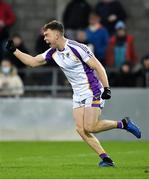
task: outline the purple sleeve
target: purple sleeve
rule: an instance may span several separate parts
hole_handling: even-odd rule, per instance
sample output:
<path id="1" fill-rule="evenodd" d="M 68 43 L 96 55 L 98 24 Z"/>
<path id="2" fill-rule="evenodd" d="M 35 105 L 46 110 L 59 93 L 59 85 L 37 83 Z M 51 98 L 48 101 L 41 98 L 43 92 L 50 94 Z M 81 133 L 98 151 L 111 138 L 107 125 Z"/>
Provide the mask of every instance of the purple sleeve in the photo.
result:
<path id="1" fill-rule="evenodd" d="M 57 50 L 53 48 L 52 48 L 48 50 L 42 54 L 43 58 L 48 62 L 52 60 L 53 58 L 52 57 L 53 53 Z"/>

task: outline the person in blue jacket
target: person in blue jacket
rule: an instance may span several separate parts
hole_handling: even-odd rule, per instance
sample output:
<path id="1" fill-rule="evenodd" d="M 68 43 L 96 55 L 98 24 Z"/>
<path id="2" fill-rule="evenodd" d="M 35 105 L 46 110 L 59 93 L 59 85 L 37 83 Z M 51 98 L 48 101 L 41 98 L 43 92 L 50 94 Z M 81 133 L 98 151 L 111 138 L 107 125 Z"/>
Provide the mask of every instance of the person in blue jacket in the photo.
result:
<path id="1" fill-rule="evenodd" d="M 93 12 L 92 12 L 89 17 L 89 24 L 88 28 L 86 28 L 84 32 L 79 32 L 78 36 L 78 40 L 81 42 L 87 42 L 85 43 L 93 45 L 94 55 L 95 53 L 96 58 L 100 60 L 100 61 L 104 66 L 105 62 L 105 55 L 109 40 L 109 35 L 107 30 L 101 23 L 101 18 L 97 13 Z"/>

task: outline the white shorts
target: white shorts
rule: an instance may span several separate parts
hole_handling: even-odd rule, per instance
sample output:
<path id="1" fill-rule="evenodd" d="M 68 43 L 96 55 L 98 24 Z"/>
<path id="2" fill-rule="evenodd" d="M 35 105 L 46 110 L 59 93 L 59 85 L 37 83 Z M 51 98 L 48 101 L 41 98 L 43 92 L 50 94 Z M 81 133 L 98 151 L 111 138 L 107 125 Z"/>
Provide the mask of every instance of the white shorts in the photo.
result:
<path id="1" fill-rule="evenodd" d="M 84 97 L 82 100 L 82 97 L 77 96 L 73 96 L 73 109 L 78 108 L 83 106 L 88 107 L 94 107 L 101 108 L 101 110 L 104 106 L 105 100 L 104 100 L 99 96 L 90 96 Z"/>

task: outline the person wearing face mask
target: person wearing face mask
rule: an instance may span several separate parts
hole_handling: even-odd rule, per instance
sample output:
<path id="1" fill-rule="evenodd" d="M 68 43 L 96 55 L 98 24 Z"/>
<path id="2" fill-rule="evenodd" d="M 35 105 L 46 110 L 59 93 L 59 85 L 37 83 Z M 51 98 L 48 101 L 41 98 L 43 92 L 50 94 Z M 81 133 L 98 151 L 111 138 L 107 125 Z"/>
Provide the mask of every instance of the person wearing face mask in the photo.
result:
<path id="1" fill-rule="evenodd" d="M 81 42 L 85 42 L 92 45 L 94 50 L 94 53 L 97 59 L 99 59 L 102 64 L 105 65 L 105 54 L 107 46 L 108 46 L 109 36 L 107 29 L 103 27 L 103 25 L 101 23 L 101 18 L 96 12 L 92 12 L 89 17 L 89 27 L 84 31 L 80 31 L 78 34 L 78 40 Z"/>
<path id="2" fill-rule="evenodd" d="M 23 87 L 23 83 L 20 77 L 18 76 L 16 68 L 14 67 L 10 61 L 10 60 L 5 58 L 1 61 L 0 72 L 0 96 L 6 96 L 4 97 L 11 96 L 19 96 L 23 94 L 24 92 Z"/>

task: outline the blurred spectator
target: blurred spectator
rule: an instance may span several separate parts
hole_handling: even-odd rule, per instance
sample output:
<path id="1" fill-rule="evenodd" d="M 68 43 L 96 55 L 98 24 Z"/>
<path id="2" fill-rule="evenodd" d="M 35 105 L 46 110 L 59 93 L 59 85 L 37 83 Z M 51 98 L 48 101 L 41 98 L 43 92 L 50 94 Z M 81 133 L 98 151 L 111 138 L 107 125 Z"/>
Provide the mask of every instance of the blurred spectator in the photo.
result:
<path id="1" fill-rule="evenodd" d="M 95 7 L 96 12 L 100 14 L 102 18 L 103 22 L 103 24 L 108 30 L 110 34 L 110 35 L 114 34 L 115 30 L 115 28 L 114 28 L 116 23 L 120 20 L 125 21 L 127 19 L 127 15 L 122 5 L 119 1 L 115 0 L 102 0 L 101 2 L 97 3 L 97 5 Z"/>
<path id="2" fill-rule="evenodd" d="M 125 62 L 129 62 L 133 65 L 136 64 L 137 58 L 136 60 L 136 55 L 134 45 L 134 37 L 131 35 L 127 34 L 126 26 L 123 21 L 118 21 L 115 27 L 116 29 L 116 34 L 110 38 L 109 46 L 107 50 L 106 57 L 106 65 L 109 67 L 120 68 Z"/>
<path id="3" fill-rule="evenodd" d="M 142 64 L 141 68 L 140 68 L 136 74 L 137 78 L 137 86 L 145 87 L 149 87 L 149 54 L 147 55 L 146 55 L 143 57 L 141 62 Z"/>
<path id="4" fill-rule="evenodd" d="M 65 29 L 66 37 L 70 39 L 76 39 L 76 34 L 77 30 L 82 29 L 83 29 L 87 28 L 88 24 L 88 19 L 91 9 L 90 5 L 85 1 L 87 0 L 71 0 L 67 6 L 64 12 L 63 17 L 63 22 Z"/>
<path id="5" fill-rule="evenodd" d="M 44 52 L 49 49 L 49 44 L 48 44 L 44 41 L 43 28 L 42 30 L 41 28 L 40 33 L 37 38 L 35 46 L 35 50 L 37 54 L 40 54 Z"/>
<path id="6" fill-rule="evenodd" d="M 25 45 L 24 46 L 24 42 L 21 36 L 22 35 L 20 35 L 16 33 L 16 35 L 15 33 L 12 37 L 12 39 L 14 43 L 16 48 L 25 53 L 28 53 L 28 51 Z M 20 69 L 26 67 L 18 58 L 11 53 L 10 53 L 6 55 L 10 58 L 8 59 L 11 59 L 12 64 L 14 64 L 14 66 L 18 69 Z"/>
<path id="7" fill-rule="evenodd" d="M 93 12 L 92 12 L 89 17 L 89 27 L 83 32 L 79 32 L 78 35 L 78 40 L 81 42 L 85 42 L 89 44 L 92 44 L 94 49 L 94 53 L 98 60 L 104 65 L 105 57 L 105 52 L 108 45 L 109 37 L 108 32 L 102 25 L 100 21 L 101 21 L 101 19 L 99 15 L 97 13 Z"/>
<path id="8" fill-rule="evenodd" d="M 0 96 L 18 96 L 22 95 L 24 91 L 23 88 L 23 83 L 19 76 L 18 76 L 16 68 L 14 67 L 10 61 L 11 60 L 5 59 L 3 59 L 1 63 L 0 72 Z"/>
<path id="9" fill-rule="evenodd" d="M 19 76 L 21 76 L 22 80 L 25 81 L 25 75 L 23 71 L 23 67 L 24 68 L 27 66 L 21 62 L 18 58 L 11 53 L 9 53 L 7 52 L 5 56 L 9 58 L 9 60 L 10 58 L 12 63 L 19 71 Z M 13 41 L 16 47 L 16 48 L 25 53 L 28 53 L 28 51 L 25 45 L 24 46 L 24 42 L 21 36 L 22 35 L 20 35 L 16 33 L 16 34 L 13 35 L 12 38 Z"/>
<path id="10" fill-rule="evenodd" d="M 3 55 L 4 49 L 4 45 L 9 36 L 10 27 L 14 24 L 15 20 L 15 16 L 10 5 L 8 5 L 5 1 L 1 0 L 0 1 L 0 61 L 3 58 L 4 54 Z"/>
<path id="11" fill-rule="evenodd" d="M 129 62 L 125 62 L 121 67 L 119 72 L 116 76 L 115 80 L 115 84 L 113 84 L 114 86 L 119 87 L 134 87 L 135 85 L 135 76 L 132 71 L 132 67 L 130 63 Z"/>

